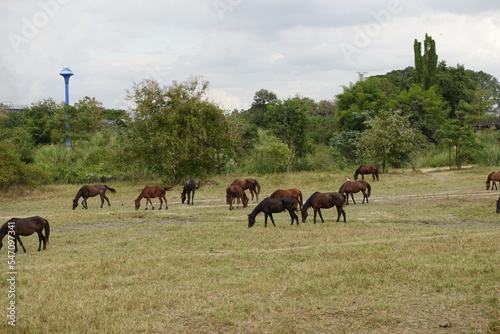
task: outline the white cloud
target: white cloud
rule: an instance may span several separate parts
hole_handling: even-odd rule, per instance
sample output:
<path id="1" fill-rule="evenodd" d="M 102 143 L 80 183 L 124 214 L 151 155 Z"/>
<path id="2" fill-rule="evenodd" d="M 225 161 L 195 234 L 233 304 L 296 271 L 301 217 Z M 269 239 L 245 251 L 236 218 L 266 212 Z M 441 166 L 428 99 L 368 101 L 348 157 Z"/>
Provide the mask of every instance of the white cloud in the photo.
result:
<path id="1" fill-rule="evenodd" d="M 199 1 L 189 0 L 139 2 L 127 0 L 116 2 L 61 0 L 41 0 L 37 2 L 0 2 L 1 39 L 0 44 L 0 101 L 11 101 L 15 104 L 28 104 L 51 97 L 62 102 L 64 95 L 64 85 L 59 73 L 63 67 L 70 67 L 75 74 L 70 81 L 70 103 L 87 96 L 94 97 L 110 108 L 121 106 L 126 91 L 134 83 L 148 77 L 169 85 L 172 80 L 182 81 L 192 75 L 200 75 L 211 83 L 210 96 L 225 109 L 243 109 L 249 107 L 257 90 L 266 89 L 274 91 L 281 99 L 299 94 L 318 100 L 332 98 L 341 91 L 341 86 L 357 80 L 357 72 L 366 72 L 367 76 L 413 65 L 413 40 L 424 40 L 426 32 L 435 39 L 439 58 L 453 66 L 459 63 L 474 70 L 481 70 L 499 78 L 500 33 L 500 9 L 491 1 L 468 2 L 417 0 L 336 1 L 312 0 L 307 2 L 295 0 L 240 1 L 216 0 Z"/>

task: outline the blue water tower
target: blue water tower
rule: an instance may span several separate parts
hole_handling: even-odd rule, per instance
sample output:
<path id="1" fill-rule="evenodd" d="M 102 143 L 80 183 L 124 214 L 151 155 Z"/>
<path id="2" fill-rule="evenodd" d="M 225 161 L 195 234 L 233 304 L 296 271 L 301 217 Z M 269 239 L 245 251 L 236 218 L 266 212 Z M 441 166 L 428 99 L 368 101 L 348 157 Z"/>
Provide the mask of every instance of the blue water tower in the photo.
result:
<path id="1" fill-rule="evenodd" d="M 63 69 L 60 73 L 61 76 L 63 76 L 65 83 L 65 101 L 66 105 L 69 105 L 69 80 L 72 75 L 73 77 L 73 72 L 68 68 L 63 68 Z M 66 146 L 69 147 L 70 145 L 70 138 L 66 138 Z M 66 123 L 66 129 L 68 132 L 69 127 L 69 123 Z M 66 114 L 66 119 L 68 116 L 68 114 Z"/>

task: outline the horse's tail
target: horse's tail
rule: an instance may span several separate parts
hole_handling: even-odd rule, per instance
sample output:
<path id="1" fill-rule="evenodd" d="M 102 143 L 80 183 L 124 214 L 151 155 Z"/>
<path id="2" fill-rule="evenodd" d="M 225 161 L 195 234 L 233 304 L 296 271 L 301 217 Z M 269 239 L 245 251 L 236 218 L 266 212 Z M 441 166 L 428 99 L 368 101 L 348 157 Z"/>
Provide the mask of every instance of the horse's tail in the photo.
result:
<path id="1" fill-rule="evenodd" d="M 168 187 L 164 187 L 162 188 L 166 191 L 171 191 L 169 190 L 173 189 L 173 186 L 166 186 Z"/>
<path id="2" fill-rule="evenodd" d="M 299 201 L 300 201 L 299 203 L 302 208 L 303 206 L 303 198 L 302 193 L 303 192 L 299 191 Z"/>
<path id="3" fill-rule="evenodd" d="M 369 183 L 367 183 L 367 191 L 368 189 L 367 197 L 370 197 L 371 193 L 371 187 Z"/>
<path id="4" fill-rule="evenodd" d="M 116 190 L 115 189 L 110 187 L 106 185 L 104 185 L 105 188 L 113 193 L 116 193 Z"/>
<path id="5" fill-rule="evenodd" d="M 258 181 L 256 179 L 255 181 L 257 192 L 257 194 L 260 194 L 261 188 L 261 187 Z"/>
<path id="6" fill-rule="evenodd" d="M 45 224 L 44 228 L 45 234 L 46 245 L 50 244 L 49 243 L 50 227 L 49 221 L 45 220 Z"/>

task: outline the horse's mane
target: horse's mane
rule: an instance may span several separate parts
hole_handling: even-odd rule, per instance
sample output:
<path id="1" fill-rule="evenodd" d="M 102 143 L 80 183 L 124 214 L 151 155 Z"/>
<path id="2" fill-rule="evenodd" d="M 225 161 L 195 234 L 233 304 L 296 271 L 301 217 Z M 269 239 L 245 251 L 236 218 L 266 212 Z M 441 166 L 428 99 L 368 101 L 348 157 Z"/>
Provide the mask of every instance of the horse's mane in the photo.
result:
<path id="1" fill-rule="evenodd" d="M 347 181 L 343 183 L 339 189 L 338 193 L 339 191 L 339 193 L 343 193 L 343 190 L 347 183 L 351 182 L 352 181 Z"/>
<path id="2" fill-rule="evenodd" d="M 75 197 L 73 201 L 76 201 L 82 196 L 83 188 L 84 187 L 80 188 Z"/>
<path id="3" fill-rule="evenodd" d="M 258 216 L 256 215 L 262 211 L 262 208 L 264 204 L 264 200 L 268 198 L 267 196 L 266 198 L 256 205 L 256 206 L 252 211 L 250 214 L 250 216 L 254 216 L 252 217 Z"/>
<path id="4" fill-rule="evenodd" d="M 312 194 L 304 204 L 303 206 L 303 210 L 307 210 L 307 208 L 309 208 L 312 204 L 312 203 L 315 198 L 320 192 L 316 192 Z"/>

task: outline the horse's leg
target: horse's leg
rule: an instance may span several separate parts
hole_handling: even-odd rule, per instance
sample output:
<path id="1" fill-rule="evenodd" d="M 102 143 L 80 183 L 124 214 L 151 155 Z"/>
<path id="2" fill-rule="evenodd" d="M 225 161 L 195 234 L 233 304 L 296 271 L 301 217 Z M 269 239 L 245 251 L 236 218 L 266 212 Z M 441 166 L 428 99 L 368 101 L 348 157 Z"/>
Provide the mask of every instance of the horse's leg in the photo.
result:
<path id="1" fill-rule="evenodd" d="M 264 213 L 265 219 L 265 226 L 267 229 L 267 225 L 268 215 L 265 211 Z"/>
<path id="2" fill-rule="evenodd" d="M 107 201 L 108 205 L 109 208 L 110 206 L 110 202 L 108 197 L 104 194 L 103 193 L 103 198 Z M 101 205 L 101 209 L 102 207 L 103 202 Z M 102 201 L 102 198 L 101 199 Z"/>
<path id="3" fill-rule="evenodd" d="M 82 206 L 84 209 L 88 209 L 87 202 L 87 198 L 84 197 L 82 201 Z"/>
<path id="4" fill-rule="evenodd" d="M 288 210 L 289 214 L 291 218 L 291 225 L 293 225 L 295 219 L 297 221 L 297 225 L 299 225 L 298 218 L 298 217 L 293 210 Z"/>
<path id="5" fill-rule="evenodd" d="M 38 251 L 42 251 L 41 250 L 42 240 L 44 245 L 44 250 L 46 247 L 45 238 L 42 233 L 41 231 L 42 230 L 38 231 L 37 232 L 39 239 L 39 246 Z"/>
<path id="6" fill-rule="evenodd" d="M 353 196 L 353 192 L 350 193 L 353 203 L 353 204 L 357 204 L 356 203 Z"/>
<path id="7" fill-rule="evenodd" d="M 23 249 L 24 253 L 28 252 L 26 250 L 26 249 L 23 244 L 21 240 L 19 235 L 15 235 L 16 240 L 17 240 Z M 15 252 L 17 252 L 17 243 L 15 246 Z"/>
<path id="8" fill-rule="evenodd" d="M 323 224 L 324 222 L 324 218 L 323 220 L 322 214 L 320 208 L 318 208 L 318 213 L 322 221 Z"/>
<path id="9" fill-rule="evenodd" d="M 275 226 L 276 227 L 273 217 L 272 213 L 269 213 L 269 216 L 274 227 Z"/>
<path id="10" fill-rule="evenodd" d="M 342 214 L 345 223 L 346 223 L 346 219 L 345 212 L 342 207 L 336 207 L 337 208 L 338 216 L 337 221 L 338 223 Z"/>
<path id="11" fill-rule="evenodd" d="M 165 210 L 169 209 L 168 208 L 167 200 L 164 194 L 163 196 L 162 196 L 165 203 Z"/>

